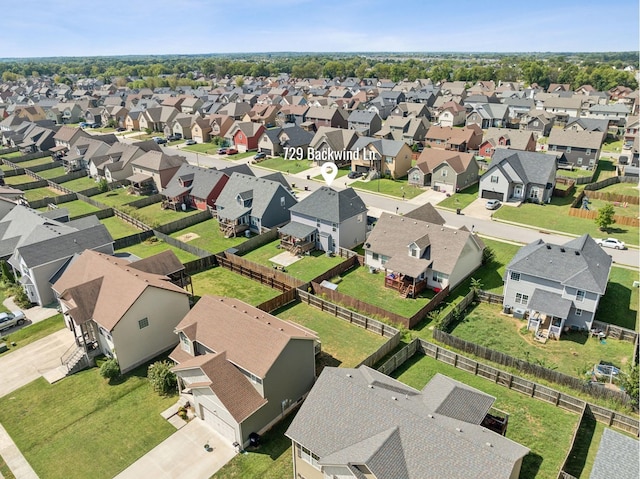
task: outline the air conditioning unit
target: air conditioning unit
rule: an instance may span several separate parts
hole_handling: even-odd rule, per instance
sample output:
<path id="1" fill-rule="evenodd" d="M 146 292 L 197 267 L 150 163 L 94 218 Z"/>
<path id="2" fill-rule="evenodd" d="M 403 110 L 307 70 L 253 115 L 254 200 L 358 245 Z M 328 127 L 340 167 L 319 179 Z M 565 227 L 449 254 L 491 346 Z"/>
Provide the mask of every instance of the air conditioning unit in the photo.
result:
<path id="1" fill-rule="evenodd" d="M 514 309 L 514 310 L 513 314 L 514 318 L 523 319 L 525 319 L 524 318 L 526 311 L 527 310 L 521 309 Z"/>

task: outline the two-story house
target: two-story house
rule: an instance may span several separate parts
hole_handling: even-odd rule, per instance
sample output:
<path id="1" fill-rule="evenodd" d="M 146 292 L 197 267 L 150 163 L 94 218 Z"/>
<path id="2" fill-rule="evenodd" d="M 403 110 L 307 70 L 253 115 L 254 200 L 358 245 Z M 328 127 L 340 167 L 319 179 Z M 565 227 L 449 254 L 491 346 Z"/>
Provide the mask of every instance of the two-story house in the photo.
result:
<path id="1" fill-rule="evenodd" d="M 594 131 L 582 131 L 553 129 L 549 135 L 548 147 L 548 151 L 564 157 L 568 163 L 580 167 L 591 169 L 595 168 L 600 157 L 602 145 L 607 134 L 606 132 Z"/>
<path id="2" fill-rule="evenodd" d="M 404 141 L 400 141 L 367 137 L 361 137 L 351 146 L 351 170 L 368 174 L 374 171 L 381 175 L 390 177 L 396 179 L 406 176 L 411 167 L 412 155 L 411 149 Z"/>
<path id="3" fill-rule="evenodd" d="M 453 150 L 463 152 L 471 150 L 477 150 L 482 142 L 483 133 L 481 128 L 476 124 L 471 124 L 462 128 L 458 128 L 435 126 L 430 127 L 425 136 L 425 144 L 433 148 Z"/>
<path id="4" fill-rule="evenodd" d="M 382 126 L 382 120 L 378 114 L 374 112 L 365 110 L 355 110 L 348 116 L 348 128 L 354 130 L 355 130 L 364 136 L 372 136 L 380 130 Z"/>
<path id="5" fill-rule="evenodd" d="M 280 420 L 283 416 L 302 402 L 315 382 L 315 352 L 318 339 L 316 333 L 299 325 L 278 318 L 234 298 L 203 296 L 175 327 L 179 344 L 169 355 L 177 364 L 173 369 L 178 377 L 181 392 L 195 408 L 196 415 L 232 444 L 247 446 L 253 433 L 260 435 Z"/>
<path id="6" fill-rule="evenodd" d="M 430 186 L 435 190 L 450 193 L 454 193 L 478 182 L 479 178 L 479 166 L 472 153 L 463 153 L 454 151 L 426 148 L 420 155 L 415 166 L 408 171 L 408 183 L 417 186 Z"/>
<path id="7" fill-rule="evenodd" d="M 229 177 L 221 171 L 211 168 L 202 168 L 184 162 L 179 168 L 173 177 L 160 192 L 163 196 L 165 205 L 177 211 L 183 208 L 192 208 L 202 210 L 209 208 L 215 208 L 215 204 L 217 199 L 227 182 Z"/>
<path id="8" fill-rule="evenodd" d="M 507 265 L 504 277 L 504 299 L 503 304 L 505 311 L 528 317 L 528 327 L 536 332 L 537 336 L 544 338 L 549 337 L 559 339 L 562 333 L 569 330 L 590 330 L 601 298 L 605 293 L 612 263 L 612 259 L 587 233 L 562 245 L 547 243 L 540 239 L 521 248 Z"/>
<path id="9" fill-rule="evenodd" d="M 339 191 L 323 186 L 295 205 L 290 208 L 291 222 L 279 229 L 282 247 L 297 255 L 316 249 L 328 252 L 336 252 L 338 247 L 350 249 L 362 243 L 365 239 L 367 228 L 367 209 L 363 201 L 353 189 L 349 188 Z"/>

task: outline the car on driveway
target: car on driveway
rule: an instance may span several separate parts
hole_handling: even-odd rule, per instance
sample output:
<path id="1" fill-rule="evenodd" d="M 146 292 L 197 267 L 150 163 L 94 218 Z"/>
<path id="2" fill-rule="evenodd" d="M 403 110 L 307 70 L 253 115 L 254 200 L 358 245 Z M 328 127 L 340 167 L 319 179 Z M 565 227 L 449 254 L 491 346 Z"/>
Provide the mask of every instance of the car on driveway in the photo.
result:
<path id="1" fill-rule="evenodd" d="M 18 325 L 22 325 L 26 319 L 24 313 L 21 311 L 16 311 L 12 312 L 8 312 L 0 313 L 0 330 L 7 329 Z"/>
<path id="2" fill-rule="evenodd" d="M 263 159 L 267 157 L 266 153 L 262 152 L 258 152 L 254 157 L 255 160 Z"/>
<path id="3" fill-rule="evenodd" d="M 238 150 L 235 148 L 227 148 L 227 154 L 229 155 L 233 155 L 238 153 Z"/>
<path id="4" fill-rule="evenodd" d="M 493 210 L 494 210 L 500 207 L 501 203 L 498 199 L 492 199 L 488 200 L 485 206 L 486 206 L 486 209 Z"/>
<path id="5" fill-rule="evenodd" d="M 223 148 L 219 148 L 217 151 L 217 154 L 224 155 L 228 154 L 228 148 L 224 147 Z"/>
<path id="6" fill-rule="evenodd" d="M 365 173 L 356 171 L 350 170 L 352 171 L 349 171 L 348 175 L 347 175 L 349 179 L 355 179 L 364 176 L 364 174 Z"/>
<path id="7" fill-rule="evenodd" d="M 618 250 L 622 250 L 626 249 L 625 243 L 621 241 L 614 238 L 608 238 L 604 239 L 596 239 L 596 243 L 602 247 L 606 247 L 611 248 Z"/>
<path id="8" fill-rule="evenodd" d="M 158 144 L 165 144 L 167 143 L 167 139 L 162 137 L 153 137 L 152 140 Z"/>
<path id="9" fill-rule="evenodd" d="M 192 139 L 188 139 L 183 143 L 186 145 L 195 145 L 196 143 L 196 141 Z"/>

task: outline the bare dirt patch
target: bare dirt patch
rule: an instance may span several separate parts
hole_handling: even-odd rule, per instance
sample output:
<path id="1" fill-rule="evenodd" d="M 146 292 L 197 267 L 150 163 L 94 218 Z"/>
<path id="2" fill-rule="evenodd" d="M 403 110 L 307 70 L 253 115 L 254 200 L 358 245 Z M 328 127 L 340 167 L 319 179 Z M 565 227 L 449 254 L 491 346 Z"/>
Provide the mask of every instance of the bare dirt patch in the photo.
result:
<path id="1" fill-rule="evenodd" d="M 198 234 L 194 233 L 186 233 L 182 235 L 177 237 L 178 240 L 184 242 L 188 242 L 196 239 L 201 237 Z"/>

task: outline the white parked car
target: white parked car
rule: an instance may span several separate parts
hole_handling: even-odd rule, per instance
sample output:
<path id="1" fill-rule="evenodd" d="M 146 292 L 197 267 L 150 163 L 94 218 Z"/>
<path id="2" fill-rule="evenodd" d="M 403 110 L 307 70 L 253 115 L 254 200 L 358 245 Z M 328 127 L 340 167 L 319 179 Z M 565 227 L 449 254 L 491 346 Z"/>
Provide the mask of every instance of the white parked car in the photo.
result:
<path id="1" fill-rule="evenodd" d="M 486 208 L 490 210 L 494 210 L 498 208 L 501 204 L 501 202 L 497 199 L 489 199 L 486 204 Z"/>
<path id="2" fill-rule="evenodd" d="M 24 313 L 21 311 L 15 311 L 13 312 L 8 312 L 0 313 L 0 330 L 7 329 L 24 323 L 26 319 Z"/>
<path id="3" fill-rule="evenodd" d="M 605 239 L 598 239 L 597 238 L 596 243 L 602 247 L 614 248 L 615 249 L 619 250 L 623 250 L 627 247 L 625 247 L 625 243 L 614 238 L 607 238 Z"/>

